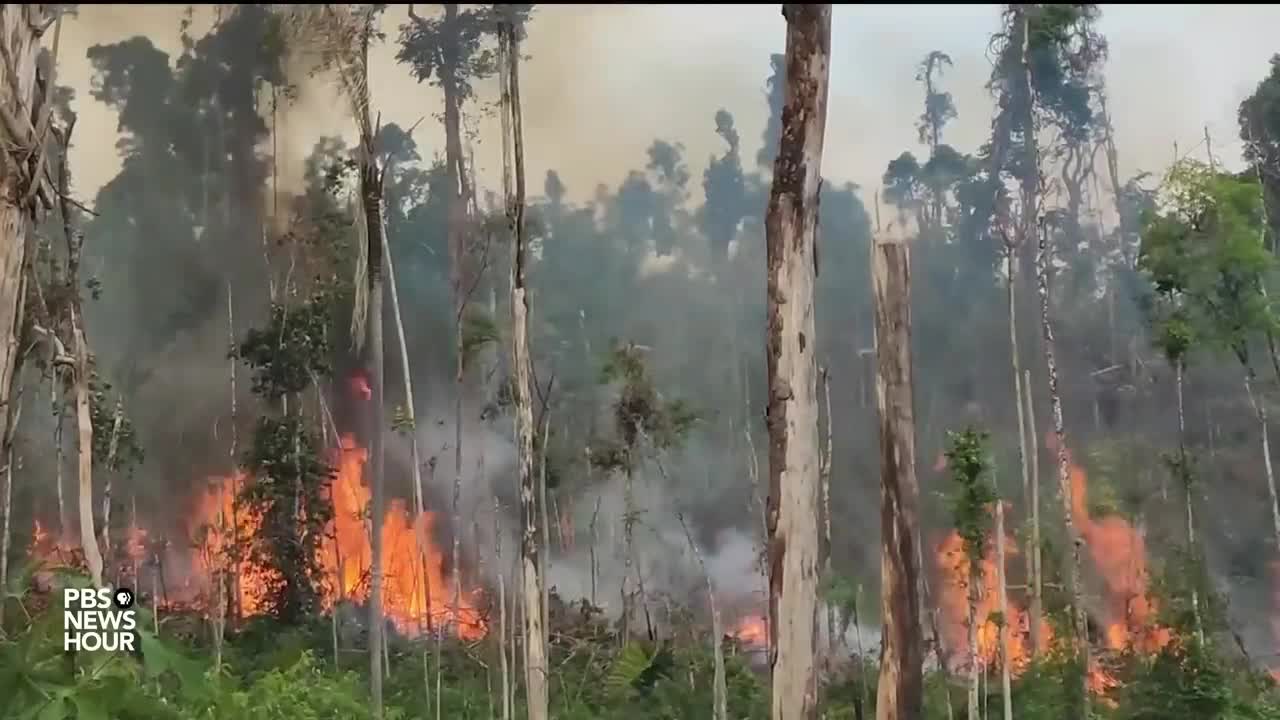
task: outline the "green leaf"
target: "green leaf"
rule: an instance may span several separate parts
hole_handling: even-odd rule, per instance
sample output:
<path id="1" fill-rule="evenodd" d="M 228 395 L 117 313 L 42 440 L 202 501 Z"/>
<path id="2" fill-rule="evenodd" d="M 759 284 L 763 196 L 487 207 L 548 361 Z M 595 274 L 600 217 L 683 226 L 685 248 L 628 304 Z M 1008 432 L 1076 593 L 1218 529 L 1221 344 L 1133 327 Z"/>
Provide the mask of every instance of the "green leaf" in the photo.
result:
<path id="1" fill-rule="evenodd" d="M 67 716 L 67 711 L 66 696 L 71 693 L 68 689 L 59 693 L 46 704 L 39 709 L 38 713 L 32 713 L 26 717 L 33 717 L 37 720 L 64 720 Z"/>
<path id="2" fill-rule="evenodd" d="M 71 699 L 76 709 L 76 720 L 112 720 L 107 712 L 91 698 L 81 694 L 73 695 Z"/>

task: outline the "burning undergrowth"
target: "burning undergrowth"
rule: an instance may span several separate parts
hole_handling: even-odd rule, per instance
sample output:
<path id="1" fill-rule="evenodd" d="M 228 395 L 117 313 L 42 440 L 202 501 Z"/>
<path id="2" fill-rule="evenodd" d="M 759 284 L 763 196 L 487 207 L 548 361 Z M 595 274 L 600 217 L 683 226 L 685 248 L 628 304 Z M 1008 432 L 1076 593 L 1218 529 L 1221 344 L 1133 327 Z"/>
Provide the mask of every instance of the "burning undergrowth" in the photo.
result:
<path id="1" fill-rule="evenodd" d="M 1071 518 L 1081 539 L 1088 567 L 1100 587 L 1101 604 L 1088 605 L 1088 612 L 1100 631 L 1093 642 L 1111 653 L 1130 651 L 1151 655 L 1166 646 L 1171 638 L 1170 630 L 1157 624 L 1157 607 L 1149 592 L 1148 558 L 1143 531 L 1118 515 L 1092 516 L 1087 499 L 1088 481 L 1085 469 L 1077 464 L 1068 450 L 1066 460 L 1071 491 Z M 952 667 L 967 668 L 968 571 L 960 536 L 954 530 L 935 545 L 934 566 L 941 582 L 938 602 L 942 632 Z M 993 542 L 982 561 L 982 585 L 978 594 L 977 662 L 984 670 L 999 667 L 1002 661 L 999 635 L 1001 619 L 998 606 L 998 569 Z M 1015 593 L 1009 593 L 1006 619 L 1010 632 L 1008 661 L 1011 673 L 1017 676 L 1026 670 L 1031 656 L 1031 622 L 1039 622 L 1040 652 L 1049 648 L 1054 631 L 1045 618 L 1031 618 L 1026 602 L 1019 602 Z M 1090 687 L 1096 692 L 1104 692 L 1117 684 L 1096 657 L 1090 667 Z M 1006 572 L 1012 567 L 1009 563 L 1022 552 L 1012 534 L 1004 537 Z M 1051 450 L 1056 449 L 1056 436 L 1048 434 L 1045 445 Z"/>
<path id="2" fill-rule="evenodd" d="M 114 539 L 105 574 L 108 582 L 133 585 L 162 610 L 187 610 L 210 616 L 223 608 L 231 618 L 248 618 L 268 613 L 273 590 L 283 582 L 279 572 L 251 549 L 263 526 L 262 509 L 250 501 L 256 478 L 244 470 L 209 479 L 192 495 L 179 517 L 142 522 L 134 512 L 122 537 Z M 486 635 L 488 598 L 482 588 L 446 562 L 437 515 L 429 510 L 416 517 L 403 499 L 391 498 L 382 520 L 381 535 L 384 551 L 383 600 L 386 618 L 404 635 L 414 636 L 439 630 L 470 640 Z M 370 592 L 372 557 L 370 510 L 371 492 L 366 471 L 369 455 L 354 433 L 344 433 L 327 453 L 330 472 L 321 492 L 322 501 L 332 510 L 316 546 L 314 564 L 319 570 L 316 586 L 320 610 L 331 611 L 340 603 L 365 603 Z M 79 544 L 68 537 L 56 537 L 37 521 L 30 552 L 43 568 L 84 566 Z M 359 375 L 351 377 L 347 387 L 354 400 L 368 400 L 368 386 Z M 46 572 L 41 586 L 50 586 Z"/>

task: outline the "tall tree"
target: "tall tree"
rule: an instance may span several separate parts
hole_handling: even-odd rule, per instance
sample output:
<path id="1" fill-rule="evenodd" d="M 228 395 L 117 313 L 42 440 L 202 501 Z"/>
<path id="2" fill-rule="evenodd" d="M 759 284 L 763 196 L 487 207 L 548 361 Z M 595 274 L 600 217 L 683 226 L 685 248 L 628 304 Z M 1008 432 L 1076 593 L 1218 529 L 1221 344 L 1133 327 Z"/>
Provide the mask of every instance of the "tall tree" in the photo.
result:
<path id="1" fill-rule="evenodd" d="M 871 255 L 875 309 L 876 393 L 879 420 L 882 646 L 876 709 L 876 720 L 911 720 L 922 716 L 923 664 L 917 507 L 918 487 L 915 471 L 915 431 L 911 351 L 911 286 L 908 248 L 899 237 L 878 236 Z"/>
<path id="2" fill-rule="evenodd" d="M 1040 317 L 1057 456 L 1059 488 L 1067 540 L 1063 561 L 1067 568 L 1066 586 L 1073 623 L 1074 649 L 1078 665 L 1079 679 L 1080 719 L 1087 720 L 1089 703 L 1088 673 L 1089 657 L 1086 611 L 1082 601 L 1081 584 L 1081 555 L 1082 537 L 1073 520 L 1073 491 L 1065 433 L 1054 332 L 1050 314 L 1050 299 L 1048 281 L 1049 267 L 1051 263 L 1048 241 L 1049 229 L 1041 222 L 1040 237 L 1036 252 L 1038 293 L 1040 298 Z"/>
<path id="3" fill-rule="evenodd" d="M 386 247 L 383 188 L 384 174 L 375 142 L 379 132 L 373 121 L 368 66 L 369 44 L 382 37 L 376 28 L 378 18 L 385 5 L 324 5 L 296 10 L 292 19 L 297 31 L 312 35 L 320 50 L 322 65 L 336 73 L 355 124 L 359 143 L 357 155 L 361 217 L 357 224 L 360 240 L 351 335 L 362 362 L 370 390 L 365 423 L 369 439 L 369 462 L 365 465 L 371 493 L 371 559 L 369 609 L 370 684 L 374 716 L 382 718 L 385 627 L 383 600 L 383 549 L 382 526 L 385 514 L 384 435 L 383 251 Z"/>
<path id="4" fill-rule="evenodd" d="M 772 719 L 779 720 L 815 718 L 818 684 L 815 661 L 818 560 L 819 461 L 814 290 L 818 270 L 816 244 L 822 154 L 825 132 L 831 45 L 831 4 L 787 4 L 782 11 L 787 23 L 785 103 L 783 107 L 781 139 L 774 164 L 772 189 L 766 219 L 767 265 L 767 347 L 769 459 L 769 491 L 768 512 L 770 661 L 773 670 Z"/>
<path id="5" fill-rule="evenodd" d="M 418 82 L 430 80 L 441 89 L 444 97 L 445 171 L 447 179 L 447 230 L 450 265 L 455 369 L 453 518 L 454 522 L 452 557 L 455 575 L 454 606 L 460 603 L 460 585 L 457 573 L 460 556 L 461 529 L 460 502 L 463 467 L 463 411 L 466 375 L 466 326 L 468 300 L 478 284 L 477 269 L 471 267 L 469 237 L 469 208 L 473 204 L 475 189 L 471 185 L 463 151 L 462 118 L 465 103 L 474 97 L 473 82 L 492 76 L 499 69 L 487 41 L 495 34 L 499 16 L 524 24 L 533 5 L 490 6 L 486 5 L 463 8 L 457 4 L 444 4 L 442 15 L 428 18 L 418 15 L 411 3 L 409 10 L 410 22 L 400 27 L 400 47 L 396 60 L 409 64 Z"/>
<path id="6" fill-rule="evenodd" d="M 528 716 L 530 720 L 545 720 L 549 717 L 548 698 L 549 683 L 543 586 L 539 556 L 543 546 L 541 536 L 548 530 L 539 521 L 537 487 L 533 470 L 534 450 L 534 426 L 529 339 L 529 301 L 527 284 L 528 242 L 525 209 L 526 180 L 525 175 L 522 118 L 519 89 L 520 36 L 523 28 L 519 17 L 501 17 L 499 32 L 499 61 L 501 65 L 501 108 L 503 125 L 504 179 L 507 218 L 512 240 L 511 301 L 512 321 L 512 343 L 511 350 L 518 458 L 517 462 L 522 523 L 521 558 L 521 583 L 524 612 L 524 644 Z"/>
<path id="7" fill-rule="evenodd" d="M 1280 508 L 1272 464 L 1266 399 L 1257 397 L 1254 341 L 1272 330 L 1277 322 L 1261 283 L 1275 269 L 1275 260 L 1264 244 L 1264 217 L 1258 185 L 1253 181 L 1221 173 L 1201 163 L 1183 159 L 1173 167 L 1162 189 L 1167 211 L 1151 215 L 1144 226 L 1139 266 L 1151 276 L 1157 293 L 1179 297 L 1180 303 L 1171 310 L 1167 332 L 1177 344 L 1201 337 L 1209 344 L 1232 354 L 1243 372 L 1244 387 L 1259 429 L 1263 468 L 1269 494 L 1275 541 L 1280 548 Z"/>
<path id="8" fill-rule="evenodd" d="M 41 117 L 47 117 L 34 92 L 41 36 L 49 27 L 48 19 L 55 10 L 53 6 L 38 4 L 6 4 L 0 7 L 0 48 L 3 52 L 3 65 L 0 69 L 0 136 L 8 148 L 17 148 L 18 152 L 6 151 L 0 159 L 0 332 L 5 333 L 0 340 L 0 437 L 5 437 L 10 414 L 7 410 L 20 347 L 20 338 L 25 292 L 24 262 L 31 231 L 38 212 L 52 209 L 37 167 L 43 162 L 45 138 L 36 133 Z"/>

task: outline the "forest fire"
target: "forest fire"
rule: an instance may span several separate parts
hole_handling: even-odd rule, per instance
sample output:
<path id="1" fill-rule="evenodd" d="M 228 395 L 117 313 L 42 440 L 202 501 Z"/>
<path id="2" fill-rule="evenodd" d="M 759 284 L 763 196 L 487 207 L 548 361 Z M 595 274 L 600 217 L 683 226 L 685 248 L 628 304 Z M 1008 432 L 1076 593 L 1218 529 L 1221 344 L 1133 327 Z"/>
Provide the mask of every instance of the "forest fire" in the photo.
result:
<path id="1" fill-rule="evenodd" d="M 1072 496 L 1071 500 L 1072 518 L 1104 586 L 1105 622 L 1104 641 L 1109 649 L 1120 650 L 1131 647 L 1145 653 L 1156 652 L 1170 641 L 1170 630 L 1155 625 L 1156 606 L 1148 596 L 1147 556 L 1142 532 L 1117 515 L 1109 515 L 1096 520 L 1090 516 L 1087 501 L 1087 477 L 1083 468 L 1075 463 L 1066 450 Z M 1056 446 L 1056 438 L 1050 435 L 1045 444 L 1052 449 Z"/>
<path id="2" fill-rule="evenodd" d="M 1103 643 L 1108 650 L 1118 651 L 1130 648 L 1145 653 L 1154 653 L 1170 641 L 1170 630 L 1155 625 L 1156 605 L 1147 595 L 1147 559 L 1143 535 L 1123 518 L 1112 514 L 1095 520 L 1089 512 L 1087 501 L 1087 474 L 1067 453 L 1071 493 L 1072 520 L 1085 543 L 1089 558 L 1103 584 Z M 952 531 L 937 547 L 935 561 L 943 581 L 939 601 L 943 631 L 953 661 L 962 667 L 968 664 L 968 562 L 959 533 Z M 980 624 L 977 635 L 979 664 L 986 669 L 999 661 L 999 627 L 992 615 L 998 611 L 997 567 L 993 542 L 982 562 L 982 581 L 976 615 Z M 1010 597 L 1008 612 L 1011 631 L 1009 657 L 1011 673 L 1017 675 L 1027 666 L 1030 619 L 1025 607 Z M 1116 683 L 1096 661 L 1090 667 L 1090 688 L 1102 694 Z M 1020 553 L 1012 537 L 1005 537 L 1006 562 Z M 1047 647 L 1052 631 L 1041 617 L 1041 644 Z M 1056 448 L 1056 435 L 1049 433 L 1045 444 L 1050 451 Z"/>
<path id="3" fill-rule="evenodd" d="M 954 667 L 965 667 L 968 663 L 967 648 L 969 560 L 958 532 L 952 531 L 938 547 L 936 559 L 943 576 L 943 589 L 939 597 L 939 607 L 948 650 Z M 981 578 L 976 613 L 979 623 L 977 634 L 977 659 L 981 668 L 997 667 L 1001 654 L 998 621 L 998 570 L 993 543 L 988 545 L 981 566 Z M 1014 675 L 1020 673 L 1029 661 L 1029 614 L 1010 601 L 1007 620 L 1010 629 L 1009 666 Z M 1006 560 L 1017 556 L 1018 549 L 1012 536 L 1007 535 L 1005 541 Z M 1043 617 L 1040 621 L 1042 646 L 1046 646 L 1051 630 Z"/>
<path id="4" fill-rule="evenodd" d="M 477 590 L 463 590 L 456 614 L 453 609 L 454 582 L 444 572 L 444 556 L 435 544 L 430 512 L 413 522 L 403 500 L 392 500 L 382 525 L 385 582 L 383 599 L 386 615 L 399 631 L 411 636 L 437 627 L 449 628 L 465 639 L 481 638 L 487 631 L 478 607 Z M 362 482 L 368 451 L 347 434 L 333 455 L 334 476 L 328 490 L 335 511 L 318 559 L 327 581 L 322 594 L 322 606 L 329 611 L 341 600 L 361 602 L 368 598 L 372 556 L 367 511 L 372 492 Z M 236 538 L 247 538 L 262 521 L 236 505 L 235 498 L 247 479 L 242 473 L 218 480 L 202 495 L 192 522 L 196 569 L 206 585 L 214 573 L 215 565 Z M 241 614 L 251 616 L 262 612 L 271 571 L 245 558 L 236 570 Z"/>
<path id="5" fill-rule="evenodd" d="M 768 632 L 766 619 L 759 616 L 750 615 L 742 618 L 738 621 L 731 632 L 733 638 L 749 648 L 765 648 L 768 643 Z"/>
<path id="6" fill-rule="evenodd" d="M 444 573 L 444 555 L 435 544 L 432 525 L 434 517 L 429 511 L 413 521 L 404 501 L 392 500 L 383 521 L 382 536 L 385 574 L 384 601 L 387 616 L 401 632 L 412 634 L 439 626 L 454 627 L 459 636 L 468 639 L 483 637 L 486 628 L 478 608 L 477 591 L 463 590 L 455 613 L 454 608 L 455 580 Z M 367 596 L 371 551 L 368 527 L 363 519 L 371 496 L 370 490 L 361 481 L 368 451 L 356 444 L 354 436 L 343 436 L 331 490 L 335 510 L 332 536 L 327 540 L 321 562 L 328 577 L 338 578 L 337 595 L 325 598 L 328 605 L 341 598 L 362 599 Z"/>
<path id="7" fill-rule="evenodd" d="M 232 607 L 244 618 L 264 613 L 274 570 L 258 564 L 245 548 L 263 520 L 237 500 L 251 477 L 239 471 L 233 475 L 212 479 L 200 494 L 184 524 L 189 539 L 188 552 L 169 546 L 158 560 L 160 573 L 152 573 L 161 606 L 191 606 L 211 612 L 219 568 L 230 560 L 238 565 L 229 572 Z M 392 499 L 384 516 L 381 533 L 384 551 L 384 608 L 387 619 L 406 636 L 440 629 L 470 640 L 485 636 L 486 630 L 479 589 L 461 589 L 456 606 L 453 598 L 458 587 L 453 576 L 445 574 L 444 555 L 434 540 L 432 513 L 424 513 L 415 521 L 403 500 Z M 364 602 L 369 595 L 372 557 L 368 511 L 372 492 L 363 481 L 368 452 L 348 433 L 331 455 L 334 472 L 327 494 L 335 510 L 317 559 L 325 577 L 321 599 L 323 608 L 330 611 L 341 601 Z M 78 543 L 56 540 L 37 520 L 30 552 L 48 567 L 81 565 Z M 139 577 L 139 567 L 156 564 L 146 529 L 134 526 L 126 534 L 122 549 L 130 566 L 108 575 Z M 367 384 L 358 375 L 349 385 L 355 397 L 366 397 Z"/>

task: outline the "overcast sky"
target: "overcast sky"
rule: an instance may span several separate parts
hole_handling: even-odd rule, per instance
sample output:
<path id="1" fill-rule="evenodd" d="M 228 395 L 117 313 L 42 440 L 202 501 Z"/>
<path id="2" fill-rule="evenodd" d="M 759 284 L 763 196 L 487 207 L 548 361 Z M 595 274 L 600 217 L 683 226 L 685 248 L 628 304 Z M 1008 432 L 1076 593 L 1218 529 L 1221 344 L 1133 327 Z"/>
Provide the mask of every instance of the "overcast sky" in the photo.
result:
<path id="1" fill-rule="evenodd" d="M 712 119 L 721 106 L 735 114 L 747 157 L 753 159 L 765 118 L 763 84 L 769 69 L 769 54 L 783 50 L 785 26 L 778 6 L 642 5 L 609 6 L 559 5 L 538 8 L 524 49 L 531 57 L 522 76 L 530 189 L 539 190 L 546 169 L 557 168 L 574 198 L 588 198 L 600 182 L 616 185 L 628 169 L 643 165 L 645 148 L 655 137 L 685 142 L 691 168 L 699 178 L 709 153 L 721 150 Z M 1106 74 L 1124 178 L 1139 170 L 1161 172 L 1178 149 L 1203 153 L 1204 126 L 1208 125 L 1219 160 L 1239 165 L 1235 109 L 1268 71 L 1280 7 L 1263 5 L 1105 5 L 1101 25 L 1111 49 Z M 913 80 L 917 63 L 932 49 L 948 52 L 956 63 L 941 82 L 954 95 L 960 116 L 943 138 L 963 151 L 974 151 L 988 133 L 992 107 L 983 85 L 989 74 L 986 45 L 998 21 L 998 5 L 837 5 L 834 12 L 832 84 L 824 166 L 826 176 L 875 188 L 886 163 L 906 148 L 920 152 L 913 124 L 922 107 L 921 87 Z M 87 47 L 145 33 L 162 49 L 176 54 L 181 6 L 81 5 L 79 19 L 67 22 L 62 40 L 59 79 L 77 89 L 78 143 L 74 157 L 78 193 L 88 199 L 119 167 L 115 114 L 88 96 L 91 70 L 85 57 Z M 414 135 L 428 156 L 441 146 L 441 129 L 431 115 L 441 106 L 436 90 L 416 83 L 394 60 L 396 29 L 406 11 L 394 6 L 384 21 L 391 42 L 376 51 L 372 63 L 372 99 L 385 120 L 407 125 L 427 116 Z M 351 123 L 329 87 L 309 85 L 299 105 L 280 123 L 285 169 L 294 175 L 319 134 L 347 134 Z M 475 150 L 482 175 L 491 177 L 501 158 L 496 128 L 481 126 L 489 140 Z"/>

